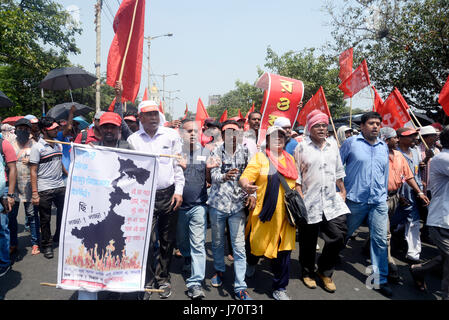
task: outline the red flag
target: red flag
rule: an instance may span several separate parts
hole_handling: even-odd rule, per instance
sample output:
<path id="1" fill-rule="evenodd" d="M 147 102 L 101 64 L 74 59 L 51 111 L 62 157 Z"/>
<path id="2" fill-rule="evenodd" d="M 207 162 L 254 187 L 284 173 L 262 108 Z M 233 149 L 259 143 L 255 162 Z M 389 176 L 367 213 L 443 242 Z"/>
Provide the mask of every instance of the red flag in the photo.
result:
<path id="1" fill-rule="evenodd" d="M 199 97 L 198 101 L 197 106 L 196 118 L 195 119 L 198 124 L 199 122 L 200 127 L 202 128 L 204 124 L 205 119 L 209 117 L 209 116 L 205 107 L 201 99 Z"/>
<path id="2" fill-rule="evenodd" d="M 188 112 L 188 106 L 186 102 L 186 107 L 184 117 L 181 119 L 184 120 L 187 118 Z"/>
<path id="3" fill-rule="evenodd" d="M 115 96 L 111 103 L 109 107 L 108 106 L 108 111 L 110 112 L 114 112 L 115 105 L 116 101 L 116 97 Z"/>
<path id="4" fill-rule="evenodd" d="M 109 50 L 107 65 L 107 84 L 114 87 L 117 80 L 122 80 L 123 86 L 123 91 L 122 96 L 129 101 L 134 101 L 138 93 L 141 79 L 144 33 L 145 0 L 123 0 L 118 10 L 114 19 L 113 27 L 115 35 Z"/>
<path id="5" fill-rule="evenodd" d="M 439 96 L 438 103 L 442 106 L 445 113 L 449 116 L 449 77 L 448 77 L 444 86 Z"/>
<path id="6" fill-rule="evenodd" d="M 240 119 L 244 119 L 243 115 L 242 114 L 240 108 L 238 111 L 238 115 Z"/>
<path id="7" fill-rule="evenodd" d="M 339 60 L 340 68 L 339 79 L 340 77 L 341 82 L 343 82 L 352 74 L 353 62 L 353 48 L 350 48 L 340 54 Z"/>
<path id="8" fill-rule="evenodd" d="M 374 86 L 372 86 L 372 88 L 374 92 L 374 102 L 372 111 L 379 112 L 380 112 L 382 107 L 384 103 L 382 99 L 378 93 Z"/>
<path id="9" fill-rule="evenodd" d="M 221 123 L 227 120 L 227 109 L 225 109 L 222 115 L 219 120 Z"/>
<path id="10" fill-rule="evenodd" d="M 262 115 L 259 133 L 258 143 L 261 144 L 265 138 L 265 134 L 268 127 L 272 125 L 276 118 L 281 117 L 287 117 L 293 124 L 297 114 L 299 102 L 302 100 L 304 91 L 304 85 L 302 81 L 273 74 L 268 73 L 264 73 L 259 79 L 256 84 L 257 87 L 265 90 L 264 95 L 264 99 L 262 103 Z"/>
<path id="11" fill-rule="evenodd" d="M 148 88 L 145 88 L 144 94 L 142 100 L 143 101 L 148 100 Z"/>
<path id="12" fill-rule="evenodd" d="M 305 126 L 306 122 L 307 115 L 314 110 L 319 110 L 326 114 L 330 117 L 330 113 L 326 98 L 322 86 L 320 86 L 319 90 L 312 97 L 300 111 L 296 120 L 300 126 Z"/>
<path id="13" fill-rule="evenodd" d="M 368 70 L 366 60 L 363 61 L 358 68 L 354 70 L 354 71 L 344 82 L 339 85 L 339 88 L 345 93 L 344 98 L 351 97 L 370 84 L 370 82 Z"/>
<path id="14" fill-rule="evenodd" d="M 391 127 L 396 130 L 404 126 L 407 122 L 411 121 L 410 115 L 408 114 L 407 110 L 409 107 L 402 96 L 396 87 L 390 94 L 388 98 L 385 101 L 381 109 L 377 111 L 381 114 L 383 120 L 382 122 L 382 126 L 387 127 Z"/>

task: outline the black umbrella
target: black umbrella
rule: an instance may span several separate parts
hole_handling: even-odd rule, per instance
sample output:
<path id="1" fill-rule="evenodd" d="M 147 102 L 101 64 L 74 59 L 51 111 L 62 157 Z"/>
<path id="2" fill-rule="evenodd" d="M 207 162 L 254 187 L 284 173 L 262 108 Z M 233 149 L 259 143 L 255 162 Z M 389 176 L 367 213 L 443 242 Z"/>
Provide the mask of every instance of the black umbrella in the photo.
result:
<path id="1" fill-rule="evenodd" d="M 74 102 L 69 102 L 65 103 L 59 104 L 49 110 L 46 115 L 47 116 L 55 118 L 56 120 L 60 120 L 62 119 L 67 120 L 69 115 L 70 110 L 73 104 L 74 106 L 75 104 L 76 110 L 74 113 L 74 117 L 79 116 L 87 116 L 90 112 L 94 111 L 94 108 Z"/>
<path id="2" fill-rule="evenodd" d="M 52 90 L 70 90 L 71 97 L 72 95 L 71 90 L 79 88 L 84 88 L 89 86 L 98 79 L 92 74 L 80 68 L 76 67 L 65 67 L 51 70 L 47 75 L 40 83 L 39 87 L 42 88 Z M 73 102 L 73 96 L 72 99 Z"/>
<path id="3" fill-rule="evenodd" d="M 1 91 L 0 92 L 0 107 L 4 107 L 9 108 L 7 107 L 11 107 L 15 104 Z"/>

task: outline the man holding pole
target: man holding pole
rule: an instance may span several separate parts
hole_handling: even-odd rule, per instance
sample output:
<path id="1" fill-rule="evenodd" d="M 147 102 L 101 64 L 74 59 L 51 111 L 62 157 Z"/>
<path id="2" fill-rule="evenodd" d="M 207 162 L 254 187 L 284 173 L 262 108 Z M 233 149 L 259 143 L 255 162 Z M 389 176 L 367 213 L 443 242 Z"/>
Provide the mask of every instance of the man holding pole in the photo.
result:
<path id="1" fill-rule="evenodd" d="M 177 217 L 176 212 L 181 205 L 183 200 L 182 195 L 185 182 L 183 171 L 179 166 L 176 160 L 170 157 L 159 157 L 159 169 L 157 179 L 157 187 L 153 217 L 151 240 L 149 252 L 149 257 L 147 265 L 147 275 L 148 279 L 146 287 L 164 290 L 160 295 L 161 298 L 168 298 L 171 294 L 171 287 L 169 270 L 175 244 L 175 239 L 177 223 Z M 157 104 L 153 101 L 147 100 L 141 102 L 138 107 L 138 113 L 141 126 L 140 130 L 132 134 L 127 140 L 133 149 L 155 154 L 176 155 L 181 154 L 182 150 L 182 143 L 179 134 L 173 129 L 165 127 L 161 123 L 161 116 Z M 158 240 L 160 253 L 158 258 L 157 265 L 153 268 L 154 249 L 154 245 Z M 150 298 L 146 294 L 144 299 Z"/>

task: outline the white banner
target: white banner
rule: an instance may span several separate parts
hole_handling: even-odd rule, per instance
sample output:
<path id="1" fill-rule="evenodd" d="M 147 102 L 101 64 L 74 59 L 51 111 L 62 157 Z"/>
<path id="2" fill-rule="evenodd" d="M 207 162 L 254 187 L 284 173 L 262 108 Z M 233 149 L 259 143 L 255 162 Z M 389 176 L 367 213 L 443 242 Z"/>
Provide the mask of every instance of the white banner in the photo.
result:
<path id="1" fill-rule="evenodd" d="M 157 178 L 158 162 L 156 157 L 129 150 L 74 145 L 71 151 L 71 162 L 68 176 L 61 230 L 59 253 L 57 287 L 72 290 L 98 291 L 103 290 L 122 292 L 144 291 L 147 256 L 149 246 Z"/>

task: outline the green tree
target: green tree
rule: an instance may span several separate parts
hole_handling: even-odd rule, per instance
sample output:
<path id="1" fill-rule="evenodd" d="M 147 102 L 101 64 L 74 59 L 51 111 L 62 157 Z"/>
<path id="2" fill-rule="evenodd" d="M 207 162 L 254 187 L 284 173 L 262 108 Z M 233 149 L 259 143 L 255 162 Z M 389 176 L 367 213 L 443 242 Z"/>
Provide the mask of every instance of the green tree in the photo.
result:
<path id="1" fill-rule="evenodd" d="M 66 55 L 79 53 L 79 49 L 76 47 L 74 35 L 81 33 L 81 29 L 74 25 L 70 15 L 60 4 L 50 0 L 2 0 L 0 4 L 0 88 L 15 104 L 14 108 L 0 110 L 0 115 L 4 117 L 12 115 L 31 113 L 39 115 L 42 105 L 41 93 L 37 86 L 50 70 L 71 65 Z M 49 104 L 54 101 L 63 102 L 64 92 L 45 92 L 46 99 Z"/>
<path id="2" fill-rule="evenodd" d="M 251 84 L 237 80 L 235 83 L 236 88 L 223 95 L 219 100 L 217 105 L 208 106 L 207 109 L 209 116 L 219 119 L 226 108 L 228 111 L 228 118 L 238 116 L 238 110 L 240 109 L 243 116 L 247 115 L 246 114 L 252 106 L 253 102 L 255 105 L 255 110 L 259 110 L 262 103 L 263 93 L 262 91 Z"/>
<path id="3" fill-rule="evenodd" d="M 344 50 L 350 47 L 354 47 L 355 67 L 363 58 L 367 60 L 371 79 L 379 92 L 386 98 L 393 88 L 397 87 L 411 106 L 426 111 L 428 116 L 441 119 L 442 115 L 441 108 L 438 104 L 438 96 L 449 74 L 449 0 L 381 0 L 367 1 L 363 0 L 349 1 L 345 0 L 344 4 L 328 1 L 325 7 L 331 18 L 334 29 L 332 33 L 335 42 L 329 45 L 331 55 L 336 57 Z"/>
<path id="4" fill-rule="evenodd" d="M 318 90 L 322 85 L 332 116 L 335 117 L 340 117 L 346 108 L 343 98 L 343 93 L 338 89 L 339 81 L 338 77 L 339 71 L 335 66 L 332 60 L 323 55 L 315 56 L 315 48 L 308 48 L 299 52 L 289 51 L 280 56 L 268 46 L 267 51 L 265 67 L 269 69 L 270 72 L 295 79 L 301 80 L 304 84 L 304 91 L 303 104 L 305 104 Z"/>

